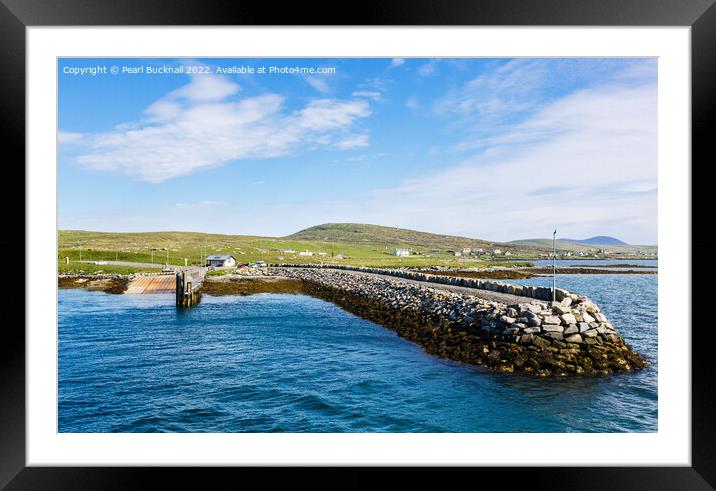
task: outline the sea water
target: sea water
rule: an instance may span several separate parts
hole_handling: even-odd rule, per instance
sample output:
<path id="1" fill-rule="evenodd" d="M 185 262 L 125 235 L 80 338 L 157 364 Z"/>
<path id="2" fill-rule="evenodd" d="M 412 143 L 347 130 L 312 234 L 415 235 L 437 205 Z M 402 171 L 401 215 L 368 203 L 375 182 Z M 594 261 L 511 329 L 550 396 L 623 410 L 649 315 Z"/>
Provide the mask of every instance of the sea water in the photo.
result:
<path id="1" fill-rule="evenodd" d="M 60 289 L 58 311 L 58 431 L 63 432 L 653 432 L 657 430 L 657 275 L 566 275 L 558 278 L 558 286 L 591 296 L 631 345 L 646 357 L 650 366 L 636 373 L 593 378 L 550 378 L 490 372 L 486 369 L 437 358 L 385 328 L 351 314 L 329 302 L 303 295 L 263 294 L 248 296 L 203 296 L 201 303 L 192 309 L 176 309 L 172 295 L 115 295 L 76 289 Z M 551 285 L 551 278 L 535 278 L 514 283 Z"/>

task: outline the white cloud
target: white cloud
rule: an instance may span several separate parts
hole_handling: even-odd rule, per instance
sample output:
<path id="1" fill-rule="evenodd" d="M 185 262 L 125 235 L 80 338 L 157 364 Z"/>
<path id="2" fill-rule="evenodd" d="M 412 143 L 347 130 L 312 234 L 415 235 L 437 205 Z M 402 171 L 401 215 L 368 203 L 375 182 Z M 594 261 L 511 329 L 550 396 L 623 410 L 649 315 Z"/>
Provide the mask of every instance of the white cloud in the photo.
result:
<path id="1" fill-rule="evenodd" d="M 405 102 L 406 107 L 412 110 L 416 110 L 420 108 L 421 106 L 419 100 L 415 97 L 411 97 Z"/>
<path id="2" fill-rule="evenodd" d="M 190 209 L 194 209 L 198 208 L 201 209 L 222 206 L 227 203 L 223 201 L 207 200 L 202 201 L 187 203 L 176 203 L 175 207 L 185 209 L 189 208 Z"/>
<path id="3" fill-rule="evenodd" d="M 521 238 L 546 237 L 556 226 L 560 235 L 579 238 L 602 234 L 612 235 L 632 243 L 655 243 L 657 220 L 657 92 L 655 83 L 633 87 L 613 87 L 580 91 L 546 106 L 524 122 L 514 127 L 503 143 L 495 142 L 489 152 L 482 152 L 451 167 L 405 180 L 397 186 L 380 190 L 365 197 L 359 204 L 338 202 L 320 203 L 302 208 L 302 219 L 315 224 L 328 221 L 365 222 L 503 241 Z"/>
<path id="4" fill-rule="evenodd" d="M 336 142 L 335 146 L 340 149 L 345 150 L 354 148 L 365 147 L 369 145 L 369 138 L 367 134 L 359 134 L 355 135 L 352 135 L 345 138 Z"/>
<path id="5" fill-rule="evenodd" d="M 323 99 L 312 101 L 307 107 L 299 111 L 297 122 L 300 127 L 312 131 L 327 131 L 349 126 L 354 120 L 370 115 L 370 111 L 368 103 L 364 100 L 342 101 L 331 99 Z"/>
<path id="6" fill-rule="evenodd" d="M 198 102 L 219 101 L 237 93 L 239 90 L 239 85 L 222 76 L 212 75 L 193 75 L 190 84 L 184 86 L 168 94 L 170 98 L 183 98 L 193 102 Z"/>
<path id="7" fill-rule="evenodd" d="M 400 66 L 404 64 L 406 60 L 403 58 L 393 58 L 391 61 L 390 68 L 392 68 Z"/>
<path id="8" fill-rule="evenodd" d="M 364 100 L 317 99 L 298 111 L 288 112 L 284 109 L 284 98 L 276 93 L 234 100 L 229 97 L 238 92 L 239 86 L 223 78 L 205 75 L 193 77 L 189 84 L 168 94 L 148 107 L 145 112 L 145 120 L 119 126 L 109 132 L 68 137 L 84 144 L 81 154 L 72 160 L 78 164 L 93 170 L 123 173 L 150 182 L 158 182 L 204 169 L 225 164 L 233 160 L 271 158 L 296 152 L 301 144 L 341 146 L 353 124 L 359 119 L 370 115 L 369 103 Z"/>
<path id="9" fill-rule="evenodd" d="M 60 145 L 81 143 L 83 139 L 83 135 L 80 133 L 69 132 L 59 131 L 57 136 L 58 142 Z"/>
<path id="10" fill-rule="evenodd" d="M 641 87 L 610 90 L 588 90 L 576 93 L 547 106 L 533 117 L 513 129 L 510 139 L 527 142 L 518 146 L 498 144 L 488 155 L 482 154 L 446 170 L 407 181 L 397 188 L 385 191 L 385 198 L 399 204 L 391 207 L 400 223 L 465 233 L 472 236 L 505 240 L 529 236 L 545 236 L 555 225 L 566 235 L 579 237 L 601 233 L 615 235 L 629 241 L 655 241 L 657 213 L 657 112 L 656 84 Z M 546 188 L 547 192 L 535 193 Z"/>
<path id="11" fill-rule="evenodd" d="M 514 59 L 492 70 L 487 70 L 457 90 L 453 91 L 435 104 L 435 111 L 441 114 L 454 113 L 474 115 L 484 118 L 498 119 L 506 115 L 527 110 L 535 107 L 540 101 L 535 95 L 535 91 L 545 88 L 544 79 L 550 74 L 549 67 L 543 60 Z"/>
<path id="12" fill-rule="evenodd" d="M 370 99 L 374 100 L 378 100 L 381 98 L 382 94 L 381 92 L 375 91 L 354 91 L 352 94 L 353 97 L 358 97 Z"/>
<path id="13" fill-rule="evenodd" d="M 437 69 L 437 60 L 433 59 L 422 65 L 418 69 L 418 74 L 423 77 L 431 76 L 435 74 Z"/>
<path id="14" fill-rule="evenodd" d="M 327 82 L 324 79 L 316 77 L 305 77 L 305 81 L 312 87 L 319 92 L 323 94 L 328 93 L 332 90 L 331 89 Z"/>

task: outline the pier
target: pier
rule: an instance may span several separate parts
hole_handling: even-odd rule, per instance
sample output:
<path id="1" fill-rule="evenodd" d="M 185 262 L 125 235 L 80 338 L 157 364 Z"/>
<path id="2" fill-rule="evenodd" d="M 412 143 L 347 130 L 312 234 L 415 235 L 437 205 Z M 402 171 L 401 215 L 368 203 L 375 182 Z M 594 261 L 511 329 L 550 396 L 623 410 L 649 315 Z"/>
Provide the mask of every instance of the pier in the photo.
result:
<path id="1" fill-rule="evenodd" d="M 192 268 L 190 269 L 183 269 L 176 272 L 176 285 L 175 289 L 176 297 L 176 303 L 177 307 L 191 307 L 199 303 L 201 296 L 201 289 L 204 279 L 206 268 Z"/>

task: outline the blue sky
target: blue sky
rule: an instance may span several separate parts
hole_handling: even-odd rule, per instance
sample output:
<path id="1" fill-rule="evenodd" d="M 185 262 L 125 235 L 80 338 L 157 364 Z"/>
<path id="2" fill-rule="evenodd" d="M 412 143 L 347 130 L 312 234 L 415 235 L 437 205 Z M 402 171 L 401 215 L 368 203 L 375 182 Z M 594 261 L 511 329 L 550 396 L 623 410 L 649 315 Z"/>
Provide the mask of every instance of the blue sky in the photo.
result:
<path id="1" fill-rule="evenodd" d="M 556 226 L 561 237 L 579 238 L 609 234 L 633 244 L 657 244 L 657 61 L 651 59 L 90 59 L 59 60 L 59 134 L 59 228 L 114 231 L 184 230 L 236 234 L 280 236 L 323 222 L 371 223 L 501 241 L 548 236 Z M 328 73 L 271 73 L 271 67 L 299 67 Z M 148 67 L 188 68 L 198 73 L 148 73 Z M 254 73 L 228 73 L 232 67 L 253 68 Z"/>

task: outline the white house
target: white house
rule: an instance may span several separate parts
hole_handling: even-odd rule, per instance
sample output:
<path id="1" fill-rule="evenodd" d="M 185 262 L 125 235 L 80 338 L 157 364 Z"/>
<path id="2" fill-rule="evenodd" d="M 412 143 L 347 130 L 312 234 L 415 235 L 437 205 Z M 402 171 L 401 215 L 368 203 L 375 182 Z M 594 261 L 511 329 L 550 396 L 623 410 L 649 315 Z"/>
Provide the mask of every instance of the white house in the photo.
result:
<path id="1" fill-rule="evenodd" d="M 233 256 L 229 255 L 209 255 L 207 258 L 207 266 L 222 267 L 232 267 L 236 265 L 236 260 Z"/>
<path id="2" fill-rule="evenodd" d="M 471 248 L 467 247 L 464 247 L 462 250 L 462 254 L 466 255 L 471 253 Z"/>
<path id="3" fill-rule="evenodd" d="M 298 256 L 304 256 L 308 257 L 313 256 L 313 252 L 306 250 L 304 251 L 299 252 Z"/>
<path id="4" fill-rule="evenodd" d="M 493 252 L 494 255 L 498 255 L 502 254 L 502 251 L 499 249 L 495 249 Z"/>
<path id="5" fill-rule="evenodd" d="M 401 257 L 410 256 L 410 250 L 408 249 L 402 248 L 400 249 L 396 248 L 393 253 L 394 257 L 395 256 Z"/>

